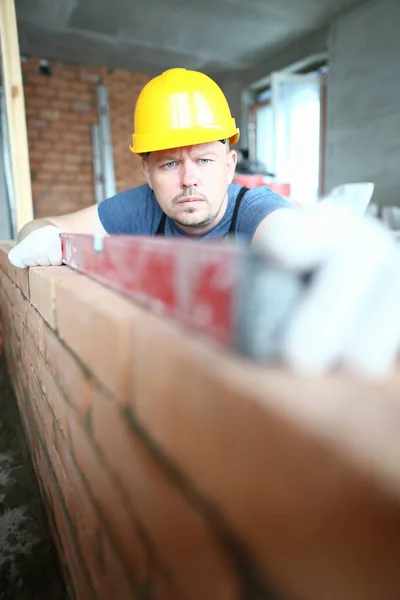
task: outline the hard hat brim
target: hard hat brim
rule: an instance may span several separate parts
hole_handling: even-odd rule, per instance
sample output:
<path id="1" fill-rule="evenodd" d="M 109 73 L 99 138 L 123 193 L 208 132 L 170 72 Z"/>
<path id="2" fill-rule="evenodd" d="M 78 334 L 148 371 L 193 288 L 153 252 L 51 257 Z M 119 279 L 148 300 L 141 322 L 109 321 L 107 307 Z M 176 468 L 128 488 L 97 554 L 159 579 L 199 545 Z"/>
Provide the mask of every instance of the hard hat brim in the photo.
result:
<path id="1" fill-rule="evenodd" d="M 155 135 L 143 134 L 133 134 L 130 149 L 134 154 L 143 155 L 152 152 L 196 145 L 217 141 L 228 138 L 231 146 L 238 142 L 240 135 L 240 130 L 230 123 L 227 127 L 216 126 L 192 128 L 185 130 L 180 130 L 173 132 L 169 132 L 164 136 L 159 133 Z"/>

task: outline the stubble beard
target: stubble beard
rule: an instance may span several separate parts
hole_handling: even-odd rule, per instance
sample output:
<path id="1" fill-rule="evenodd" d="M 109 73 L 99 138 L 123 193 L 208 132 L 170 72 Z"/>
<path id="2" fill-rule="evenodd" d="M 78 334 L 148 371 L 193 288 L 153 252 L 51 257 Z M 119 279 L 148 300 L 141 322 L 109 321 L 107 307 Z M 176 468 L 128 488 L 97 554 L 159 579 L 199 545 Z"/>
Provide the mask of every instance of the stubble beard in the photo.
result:
<path id="1" fill-rule="evenodd" d="M 207 198 L 198 192 L 190 193 L 186 192 L 174 198 L 173 202 L 173 206 L 177 206 L 179 202 L 186 198 L 197 197 L 203 200 L 209 209 L 208 215 L 207 213 L 201 221 L 192 222 L 194 223 L 182 221 L 179 217 L 174 219 L 177 224 L 189 228 L 196 229 L 200 228 L 205 227 L 214 221 L 218 216 L 224 203 L 224 201 L 226 194 L 224 196 L 217 210 L 211 212 L 211 207 L 209 202 Z M 185 210 L 185 214 L 189 215 L 194 214 L 197 212 L 196 208 L 189 205 Z"/>

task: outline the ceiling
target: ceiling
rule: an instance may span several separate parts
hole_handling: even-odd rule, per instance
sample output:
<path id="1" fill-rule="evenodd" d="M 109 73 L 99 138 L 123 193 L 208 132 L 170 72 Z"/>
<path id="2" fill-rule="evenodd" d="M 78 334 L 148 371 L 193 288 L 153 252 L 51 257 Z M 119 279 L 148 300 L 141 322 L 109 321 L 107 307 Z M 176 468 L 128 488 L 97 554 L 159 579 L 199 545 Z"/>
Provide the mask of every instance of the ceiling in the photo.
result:
<path id="1" fill-rule="evenodd" d="M 360 0 L 15 0 L 19 32 L 21 53 L 55 60 L 124 69 L 155 74 L 166 68 L 178 66 L 202 70 L 210 74 L 248 68 L 290 43 L 326 25 L 339 13 L 357 4 Z"/>

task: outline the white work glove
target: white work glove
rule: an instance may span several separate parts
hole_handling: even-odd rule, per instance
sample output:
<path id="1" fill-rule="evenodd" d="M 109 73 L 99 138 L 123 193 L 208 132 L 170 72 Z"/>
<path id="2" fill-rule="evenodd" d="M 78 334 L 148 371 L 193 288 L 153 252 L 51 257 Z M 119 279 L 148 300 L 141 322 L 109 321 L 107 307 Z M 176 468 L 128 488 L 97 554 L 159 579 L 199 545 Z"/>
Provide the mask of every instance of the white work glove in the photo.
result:
<path id="1" fill-rule="evenodd" d="M 60 235 L 61 231 L 53 225 L 49 225 L 32 232 L 18 244 L 10 250 L 8 257 L 10 261 L 15 267 L 24 268 L 34 266 L 58 266 L 62 264 L 62 248 Z"/>
<path id="2" fill-rule="evenodd" d="M 344 207 L 359 215 L 365 215 L 369 207 L 375 186 L 372 182 L 359 182 L 357 183 L 343 184 L 332 189 L 328 195 L 320 200 L 326 204 Z"/>
<path id="3" fill-rule="evenodd" d="M 377 221 L 368 216 L 363 217 L 341 205 L 321 202 L 314 209 L 275 213 L 264 239 L 260 242 L 263 249 L 280 264 L 298 273 L 314 272 L 314 276 L 291 316 L 283 337 L 282 353 L 284 361 L 296 369 L 311 374 L 317 374 L 339 366 L 363 375 L 375 377 L 387 374 L 395 362 L 400 345 L 400 249 L 389 232 Z"/>

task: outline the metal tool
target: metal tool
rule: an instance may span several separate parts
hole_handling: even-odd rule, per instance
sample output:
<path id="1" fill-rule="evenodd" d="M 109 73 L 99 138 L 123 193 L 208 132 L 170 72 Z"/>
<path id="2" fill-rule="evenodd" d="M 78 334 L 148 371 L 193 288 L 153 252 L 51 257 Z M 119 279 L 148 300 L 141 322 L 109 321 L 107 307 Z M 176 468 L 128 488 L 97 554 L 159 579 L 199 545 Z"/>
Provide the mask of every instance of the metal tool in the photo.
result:
<path id="1" fill-rule="evenodd" d="M 63 260 L 64 264 L 118 292 L 160 315 L 174 319 L 194 331 L 198 331 L 235 350 L 258 361 L 271 362 L 279 359 L 279 345 L 288 317 L 301 296 L 305 285 L 303 278 L 270 263 L 263 254 L 237 241 L 211 242 L 141 236 L 117 236 L 101 237 L 78 234 L 62 234 Z"/>

